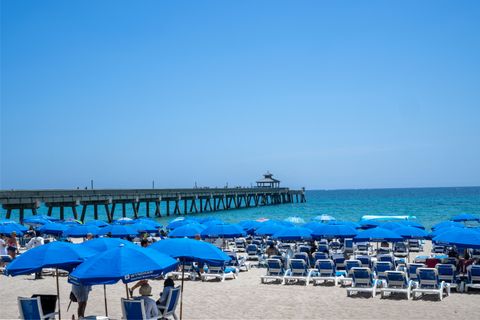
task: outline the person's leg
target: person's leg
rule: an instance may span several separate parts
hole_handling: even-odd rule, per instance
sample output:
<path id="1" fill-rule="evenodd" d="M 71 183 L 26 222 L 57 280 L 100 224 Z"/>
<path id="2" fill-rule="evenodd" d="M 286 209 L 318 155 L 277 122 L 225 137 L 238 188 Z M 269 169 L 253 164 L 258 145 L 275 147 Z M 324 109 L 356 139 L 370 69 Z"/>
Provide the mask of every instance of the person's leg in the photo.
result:
<path id="1" fill-rule="evenodd" d="M 87 301 L 81 301 L 83 302 L 78 302 L 78 317 L 79 319 L 85 317 L 85 311 L 87 303 Z"/>

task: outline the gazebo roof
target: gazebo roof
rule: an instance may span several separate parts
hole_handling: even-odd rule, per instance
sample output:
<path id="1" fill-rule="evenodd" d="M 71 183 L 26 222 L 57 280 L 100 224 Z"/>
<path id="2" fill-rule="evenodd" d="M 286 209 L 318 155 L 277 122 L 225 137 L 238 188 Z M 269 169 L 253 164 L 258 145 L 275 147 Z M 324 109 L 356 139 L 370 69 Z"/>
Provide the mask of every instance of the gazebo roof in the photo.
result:
<path id="1" fill-rule="evenodd" d="M 265 177 L 261 179 L 255 182 L 259 183 L 279 183 L 280 181 L 272 177 L 274 175 L 267 171 L 263 176 Z"/>

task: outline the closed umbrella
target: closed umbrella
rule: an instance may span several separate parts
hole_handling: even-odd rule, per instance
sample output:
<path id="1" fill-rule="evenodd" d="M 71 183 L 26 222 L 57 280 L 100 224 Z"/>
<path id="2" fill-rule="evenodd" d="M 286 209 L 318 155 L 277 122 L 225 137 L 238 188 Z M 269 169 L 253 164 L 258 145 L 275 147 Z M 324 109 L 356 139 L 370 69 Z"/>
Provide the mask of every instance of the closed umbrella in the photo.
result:
<path id="1" fill-rule="evenodd" d="M 5 274 L 13 276 L 29 274 L 39 272 L 44 268 L 56 268 L 56 279 L 59 313 L 59 317 L 61 320 L 60 299 L 58 269 L 70 271 L 76 266 L 83 262 L 87 258 L 94 256 L 97 252 L 82 246 L 64 242 L 55 241 L 44 245 L 33 248 L 25 252 L 12 261 L 6 268 Z"/>
<path id="2" fill-rule="evenodd" d="M 230 257 L 213 245 L 202 241 L 187 239 L 169 239 L 157 242 L 151 245 L 150 248 L 158 251 L 180 260 L 183 265 L 182 272 L 183 273 L 185 262 L 194 262 L 218 264 L 227 262 L 231 260 Z M 184 277 L 182 273 L 182 290 L 180 305 L 180 319 L 182 319 L 183 313 L 183 289 Z"/>
<path id="3" fill-rule="evenodd" d="M 301 227 L 286 227 L 288 228 L 284 228 L 271 236 L 275 239 L 287 241 L 309 240 L 312 238 L 312 231 L 309 229 Z"/>
<path id="4" fill-rule="evenodd" d="M 108 316 L 108 311 L 106 295 L 106 284 L 114 284 L 121 280 L 125 285 L 128 299 L 128 290 L 127 283 L 140 280 L 155 278 L 163 274 L 175 269 L 178 264 L 176 260 L 166 255 L 154 250 L 137 246 L 128 246 L 120 243 L 120 245 L 99 253 L 78 266 L 69 276 L 68 282 L 79 285 L 104 285 L 104 295 L 106 316 Z"/>

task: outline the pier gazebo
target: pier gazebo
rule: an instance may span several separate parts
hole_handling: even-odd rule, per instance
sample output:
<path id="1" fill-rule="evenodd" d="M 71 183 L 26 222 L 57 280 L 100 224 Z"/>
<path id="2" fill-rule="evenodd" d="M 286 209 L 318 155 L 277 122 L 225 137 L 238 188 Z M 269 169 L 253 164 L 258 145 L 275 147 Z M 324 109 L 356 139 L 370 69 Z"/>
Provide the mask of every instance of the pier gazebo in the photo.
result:
<path id="1" fill-rule="evenodd" d="M 263 175 L 263 178 L 257 181 L 256 180 L 257 186 L 257 187 L 264 188 L 262 187 L 269 188 L 279 188 L 280 186 L 280 181 L 274 178 L 273 179 L 273 174 L 268 171 Z"/>

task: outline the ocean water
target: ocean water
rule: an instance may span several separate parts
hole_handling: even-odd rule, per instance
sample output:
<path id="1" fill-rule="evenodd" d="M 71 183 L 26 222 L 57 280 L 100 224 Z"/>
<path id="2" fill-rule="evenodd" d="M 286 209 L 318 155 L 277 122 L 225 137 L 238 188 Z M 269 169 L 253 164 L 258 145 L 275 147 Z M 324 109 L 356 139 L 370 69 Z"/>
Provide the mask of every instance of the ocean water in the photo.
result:
<path id="1" fill-rule="evenodd" d="M 364 215 L 416 215 L 417 221 L 428 227 L 440 221 L 446 220 L 457 214 L 464 213 L 477 214 L 480 218 L 480 187 L 457 187 L 455 188 L 420 188 L 386 189 L 334 190 L 310 190 L 306 192 L 307 202 L 254 208 L 211 212 L 200 214 L 187 214 L 193 217 L 215 217 L 225 221 L 234 223 L 242 220 L 264 218 L 277 219 L 284 219 L 291 216 L 299 216 L 307 222 L 317 215 L 328 214 L 339 220 L 357 221 Z M 159 222 L 166 224 L 177 216 L 156 218 Z M 93 219 L 93 208 L 90 207 L 87 213 L 87 219 Z M 72 217 L 71 209 L 65 209 L 65 217 Z M 145 215 L 145 207 L 142 203 L 139 215 Z M 99 217 L 105 219 L 105 213 L 99 207 Z M 122 217 L 118 206 L 115 213 L 116 218 Z M 38 211 L 46 215 L 47 209 L 42 206 Z M 129 216 L 133 216 L 133 212 L 130 206 L 127 206 Z M 5 217 L 5 210 L 1 209 L 0 217 Z M 59 217 L 58 211 L 54 211 L 52 216 Z M 150 210 L 153 217 L 154 206 L 150 205 Z M 161 209 L 163 214 L 166 212 L 164 205 Z M 16 212 L 11 218 L 19 218 Z M 26 216 L 31 215 L 27 209 Z"/>

